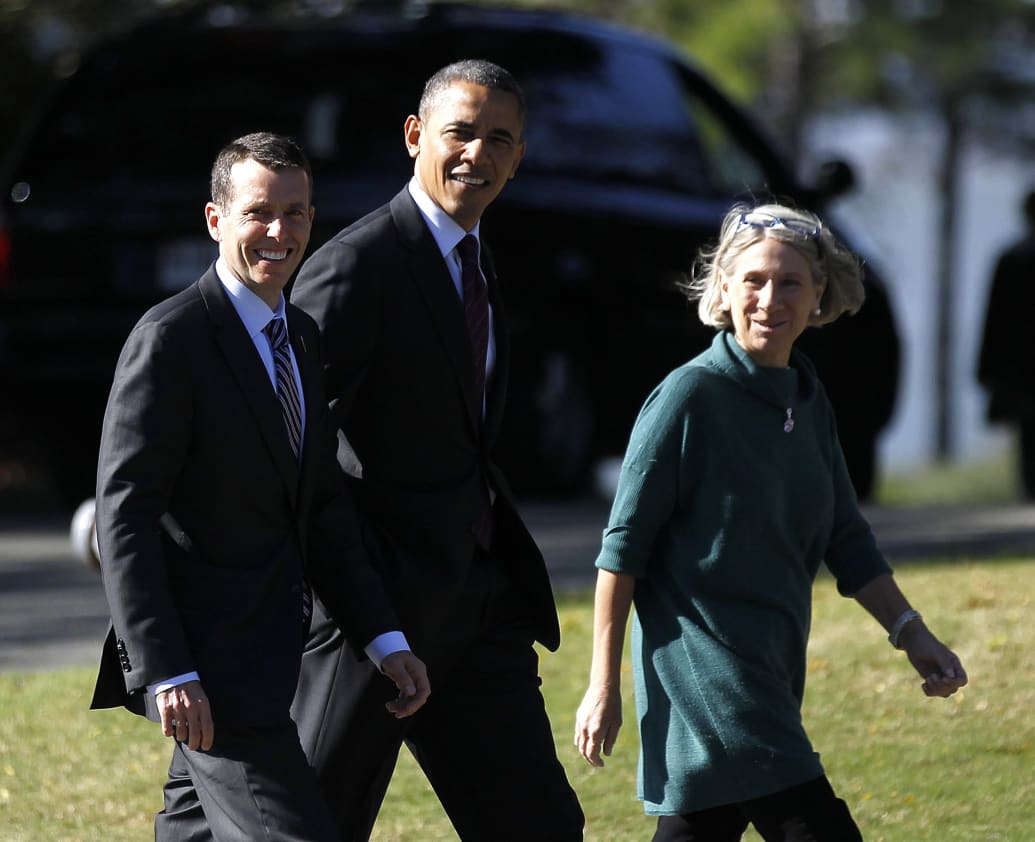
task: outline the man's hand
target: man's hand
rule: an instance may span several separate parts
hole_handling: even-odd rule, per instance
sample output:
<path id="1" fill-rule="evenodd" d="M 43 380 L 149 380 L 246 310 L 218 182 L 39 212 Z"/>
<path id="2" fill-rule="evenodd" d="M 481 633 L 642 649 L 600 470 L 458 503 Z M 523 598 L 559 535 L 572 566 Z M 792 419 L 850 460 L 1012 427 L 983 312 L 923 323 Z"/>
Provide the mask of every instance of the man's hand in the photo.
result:
<path id="1" fill-rule="evenodd" d="M 164 734 L 175 738 L 178 742 L 185 743 L 189 749 L 207 751 L 212 747 L 214 736 L 214 726 L 207 697 L 199 680 L 193 680 L 158 693 L 155 697 Z"/>
<path id="2" fill-rule="evenodd" d="M 381 665 L 381 672 L 394 682 L 399 691 L 398 698 L 385 704 L 386 708 L 398 718 L 404 718 L 410 716 L 422 707 L 430 694 L 430 685 L 425 664 L 409 650 L 399 650 L 383 658 Z"/>

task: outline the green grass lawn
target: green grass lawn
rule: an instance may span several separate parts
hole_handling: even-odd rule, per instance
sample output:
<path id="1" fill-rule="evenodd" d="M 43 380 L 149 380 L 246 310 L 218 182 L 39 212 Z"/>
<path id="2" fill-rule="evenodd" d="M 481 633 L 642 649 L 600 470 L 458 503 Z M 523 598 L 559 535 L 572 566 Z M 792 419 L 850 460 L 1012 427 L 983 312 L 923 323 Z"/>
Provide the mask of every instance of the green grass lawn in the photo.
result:
<path id="1" fill-rule="evenodd" d="M 967 504 L 990 505 L 1016 502 L 1022 497 L 1016 448 L 1010 447 L 1004 451 L 990 457 L 973 461 L 932 464 L 922 468 L 912 468 L 904 472 L 897 472 L 889 465 L 879 478 L 875 492 L 875 500 L 886 506 L 908 505 Z"/>
<path id="2" fill-rule="evenodd" d="M 838 597 L 829 578 L 818 581 L 804 718 L 836 789 L 847 800 L 869 842 L 1030 840 L 1035 837 L 1035 626 L 1035 558 L 901 565 L 898 579 L 934 629 L 962 655 L 972 684 L 950 700 L 926 699 L 903 655 L 891 649 L 879 627 L 853 602 Z M 170 749 L 155 726 L 121 711 L 87 712 L 93 673 L 89 668 L 64 671 L 0 675 L 0 838 L 6 842 L 121 841 L 149 839 Z M 584 593 L 561 600 L 563 643 L 560 653 L 543 655 L 542 673 L 559 753 L 588 815 L 586 840 L 641 840 L 654 831 L 635 798 L 636 739 L 630 681 L 626 681 L 626 724 L 614 755 L 603 769 L 590 769 L 572 747 L 573 718 L 587 679 L 592 621 L 590 596 Z M 375 832 L 376 840 L 450 840 L 456 838 L 415 764 L 404 752 Z"/>

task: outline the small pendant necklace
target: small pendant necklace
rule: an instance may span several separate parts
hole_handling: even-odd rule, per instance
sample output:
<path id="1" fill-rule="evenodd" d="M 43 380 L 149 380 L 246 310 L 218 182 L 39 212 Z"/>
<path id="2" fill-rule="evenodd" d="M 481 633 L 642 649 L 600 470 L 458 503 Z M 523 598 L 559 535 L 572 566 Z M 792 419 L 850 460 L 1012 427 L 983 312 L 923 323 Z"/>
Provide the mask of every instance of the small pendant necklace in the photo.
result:
<path id="1" fill-rule="evenodd" d="M 783 425 L 783 429 L 785 433 L 790 433 L 794 428 L 795 424 L 792 412 L 792 408 L 788 407 L 786 410 L 786 419 Z"/>

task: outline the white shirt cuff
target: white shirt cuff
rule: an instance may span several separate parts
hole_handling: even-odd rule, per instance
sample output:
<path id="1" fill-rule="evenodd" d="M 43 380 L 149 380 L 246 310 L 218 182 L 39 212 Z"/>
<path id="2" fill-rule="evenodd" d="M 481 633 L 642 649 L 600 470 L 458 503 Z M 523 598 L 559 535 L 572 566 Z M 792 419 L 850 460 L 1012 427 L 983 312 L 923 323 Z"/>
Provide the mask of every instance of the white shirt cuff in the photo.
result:
<path id="1" fill-rule="evenodd" d="M 409 651 L 410 647 L 403 633 L 399 631 L 392 631 L 380 635 L 370 642 L 364 649 L 367 656 L 380 671 L 382 661 L 389 655 L 399 651 Z"/>
<path id="2" fill-rule="evenodd" d="M 201 680 L 197 672 L 191 672 L 182 674 L 148 686 L 148 691 L 152 696 L 193 680 Z"/>

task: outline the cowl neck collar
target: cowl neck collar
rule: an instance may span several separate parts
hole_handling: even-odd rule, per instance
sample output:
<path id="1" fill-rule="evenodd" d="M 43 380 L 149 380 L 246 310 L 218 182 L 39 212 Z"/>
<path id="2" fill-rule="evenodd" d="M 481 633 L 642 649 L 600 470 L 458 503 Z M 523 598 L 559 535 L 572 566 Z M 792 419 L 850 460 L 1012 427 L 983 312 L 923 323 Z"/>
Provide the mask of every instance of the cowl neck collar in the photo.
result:
<path id="1" fill-rule="evenodd" d="M 704 355 L 705 364 L 720 371 L 753 395 L 777 408 L 785 415 L 787 421 L 793 421 L 793 408 L 797 405 L 813 402 L 817 390 L 817 381 L 814 367 L 805 355 L 793 347 L 788 368 L 760 367 L 736 341 L 732 331 L 728 329 L 718 332 L 712 341 L 710 352 Z"/>

